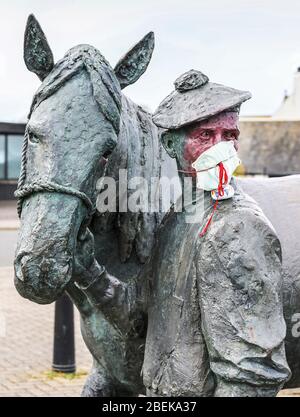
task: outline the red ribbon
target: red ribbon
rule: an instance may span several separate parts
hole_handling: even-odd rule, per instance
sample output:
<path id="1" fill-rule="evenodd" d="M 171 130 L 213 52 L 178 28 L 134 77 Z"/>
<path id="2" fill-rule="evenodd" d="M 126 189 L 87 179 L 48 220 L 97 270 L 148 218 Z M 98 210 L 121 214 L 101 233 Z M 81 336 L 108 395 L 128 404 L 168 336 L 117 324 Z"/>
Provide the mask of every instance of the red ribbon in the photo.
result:
<path id="1" fill-rule="evenodd" d="M 218 192 L 219 196 L 223 196 L 224 194 L 224 190 L 223 186 L 227 184 L 228 180 L 228 177 L 227 172 L 222 162 L 221 162 L 218 164 L 219 168 L 219 177 Z"/>
<path id="2" fill-rule="evenodd" d="M 228 175 L 226 170 L 222 162 L 221 161 L 218 165 L 219 169 L 219 174 L 218 193 L 218 197 L 221 196 L 221 198 L 224 194 L 224 185 L 226 185 L 228 181 Z M 219 200 L 217 199 L 214 204 L 213 206 L 213 210 L 206 224 L 203 228 L 199 235 L 201 237 L 205 234 L 212 220 L 214 214 L 217 208 L 217 207 Z"/>
<path id="3" fill-rule="evenodd" d="M 219 200 L 216 200 L 213 207 L 213 210 L 206 224 L 203 228 L 201 232 L 200 231 L 199 235 L 201 238 L 206 232 L 212 220 L 213 216 L 213 215 L 216 210 L 218 203 Z"/>

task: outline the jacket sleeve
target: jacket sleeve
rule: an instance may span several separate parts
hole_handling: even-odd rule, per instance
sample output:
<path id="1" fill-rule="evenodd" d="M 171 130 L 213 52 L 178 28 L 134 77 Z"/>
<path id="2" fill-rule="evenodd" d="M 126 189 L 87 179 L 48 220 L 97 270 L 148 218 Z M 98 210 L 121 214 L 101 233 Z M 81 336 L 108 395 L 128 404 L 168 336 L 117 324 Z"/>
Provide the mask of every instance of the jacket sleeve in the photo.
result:
<path id="1" fill-rule="evenodd" d="M 217 219 L 211 226 L 201 243 L 196 258 L 200 307 L 201 311 L 203 332 L 209 354 L 210 366 L 216 378 L 216 387 L 215 396 L 275 396 L 289 377 L 290 372 L 285 355 L 284 340 L 286 331 L 281 298 L 281 251 L 280 244 L 272 227 L 262 213 L 244 208 Z"/>

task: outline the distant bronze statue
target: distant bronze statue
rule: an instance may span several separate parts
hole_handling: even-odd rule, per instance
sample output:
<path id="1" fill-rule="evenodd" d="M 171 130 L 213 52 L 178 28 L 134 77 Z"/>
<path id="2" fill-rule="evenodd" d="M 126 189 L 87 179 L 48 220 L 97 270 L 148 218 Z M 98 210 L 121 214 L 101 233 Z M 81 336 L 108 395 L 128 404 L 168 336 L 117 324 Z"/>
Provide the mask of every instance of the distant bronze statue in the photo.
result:
<path id="1" fill-rule="evenodd" d="M 154 117 L 122 94 L 121 89 L 136 81 L 147 68 L 154 46 L 153 33 L 148 34 L 125 55 L 113 69 L 96 48 L 88 45 L 79 45 L 69 50 L 63 59 L 55 64 L 50 47 L 36 19 L 30 15 L 25 33 L 24 56 L 27 67 L 43 81 L 34 97 L 27 125 L 22 156 L 22 166 L 17 193 L 21 226 L 15 260 L 15 286 L 22 296 L 40 304 L 53 302 L 66 290 L 81 313 L 83 338 L 94 359 L 94 365 L 83 390 L 84 396 L 132 396 L 140 394 L 182 396 L 274 396 L 287 380 L 290 373 L 284 350 L 285 325 L 282 312 L 281 285 L 280 244 L 273 228 L 255 202 L 245 195 L 231 175 L 237 163 L 238 113 L 240 104 L 250 97 L 249 93 L 210 83 L 207 77 L 198 71 L 189 71 L 175 82 L 176 91 L 162 103 Z M 117 195 L 119 203 L 116 211 L 101 213 L 95 211 L 97 195 L 102 192 L 98 179 L 108 177 L 121 181 L 118 175 L 119 169 L 127 170 L 128 178 L 141 177 L 148 181 L 153 177 L 177 176 L 176 159 L 181 179 L 191 177 L 194 185 L 195 205 L 204 204 L 204 217 L 201 223 L 185 223 L 186 211 L 176 212 L 174 205 L 165 217 L 163 212 L 125 211 L 120 207 L 123 196 Z M 293 355 L 291 359 L 294 382 L 300 381 L 300 372 Z M 196 187 L 204 189 L 204 197 L 197 201 Z M 214 166 L 207 165 L 209 161 L 219 162 Z M 129 196 L 133 191 L 129 186 L 126 190 Z M 290 342 L 296 347 L 297 338 Z"/>

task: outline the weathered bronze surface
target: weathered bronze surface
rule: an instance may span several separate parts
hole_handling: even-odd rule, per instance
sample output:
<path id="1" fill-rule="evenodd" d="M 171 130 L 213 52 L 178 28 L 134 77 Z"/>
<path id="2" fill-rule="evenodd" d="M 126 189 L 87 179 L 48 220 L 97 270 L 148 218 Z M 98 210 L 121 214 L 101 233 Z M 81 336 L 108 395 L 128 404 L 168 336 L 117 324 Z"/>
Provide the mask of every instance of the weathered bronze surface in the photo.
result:
<path id="1" fill-rule="evenodd" d="M 209 82 L 208 77 L 198 71 L 191 70 L 178 78 L 175 82 L 175 91 L 171 92 L 161 103 L 153 116 L 153 121 L 157 126 L 168 129 L 177 129 L 192 123 L 204 120 L 225 110 L 239 105 L 250 98 L 251 94 L 247 91 L 242 91 L 238 90 L 218 84 Z"/>
<path id="2" fill-rule="evenodd" d="M 118 169 L 127 169 L 129 178 L 140 176 L 150 181 L 151 177 L 177 176 L 175 161 L 167 155 L 160 140 L 161 132 L 153 122 L 150 114 L 123 95 L 121 89 L 136 81 L 147 68 L 154 46 L 153 33 L 148 34 L 121 59 L 114 70 L 96 48 L 82 44 L 71 49 L 62 60 L 52 65 L 52 54 L 45 37 L 33 15 L 27 24 L 24 55 L 27 67 L 44 80 L 34 98 L 27 126 L 18 194 L 20 200 L 21 226 L 15 260 L 15 285 L 21 295 L 39 303 L 51 303 L 66 290 L 80 311 L 83 337 L 94 359 L 94 365 L 83 390 L 84 396 L 135 395 L 146 392 L 150 395 L 239 396 L 274 396 L 288 378 L 289 372 L 284 353 L 285 324 L 282 311 L 281 288 L 282 283 L 280 243 L 272 226 L 255 202 L 232 180 L 236 193 L 232 199 L 221 202 L 212 224 L 203 240 L 198 237 L 199 224 L 188 224 L 185 220 L 186 212 L 178 213 L 171 209 L 168 214 L 148 212 L 108 212 L 100 214 L 93 210 L 101 187 L 97 182 L 103 175 L 118 179 Z M 231 89 L 214 84 L 213 113 L 201 112 L 208 117 L 238 105 L 250 96 L 232 89 L 234 99 L 229 98 Z M 296 338 L 291 338 L 288 361 L 293 373 L 293 384 L 300 384 L 300 368 L 296 358 L 298 346 Z M 191 83 L 187 78 L 179 80 L 180 94 L 197 94 L 190 87 L 196 83 L 198 88 L 207 88 L 206 78 L 196 73 Z M 164 144 L 171 157 L 177 158 L 183 147 L 178 145 L 171 153 L 170 141 L 174 135 L 177 142 L 184 141 L 185 129 L 164 135 Z M 291 294 L 286 300 L 295 312 L 299 301 L 298 288 Z M 202 119 L 199 115 L 185 113 L 183 125 Z M 206 192 L 204 198 L 206 217 L 211 207 L 210 194 Z M 219 103 L 216 111 L 216 97 L 225 91 L 225 102 Z"/>

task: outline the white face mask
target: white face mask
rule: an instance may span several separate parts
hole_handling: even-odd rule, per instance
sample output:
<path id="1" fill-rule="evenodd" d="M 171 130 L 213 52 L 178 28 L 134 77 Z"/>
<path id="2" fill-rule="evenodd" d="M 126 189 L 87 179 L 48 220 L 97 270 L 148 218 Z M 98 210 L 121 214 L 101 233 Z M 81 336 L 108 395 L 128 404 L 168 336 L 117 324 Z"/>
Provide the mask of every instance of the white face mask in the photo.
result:
<path id="1" fill-rule="evenodd" d="M 197 188 L 212 192 L 212 198 L 216 200 L 220 200 L 232 197 L 234 193 L 233 187 L 229 185 L 233 172 L 241 162 L 237 154 L 233 141 L 222 141 L 208 149 L 208 150 L 204 152 L 192 163 L 192 167 L 197 171 Z"/>

